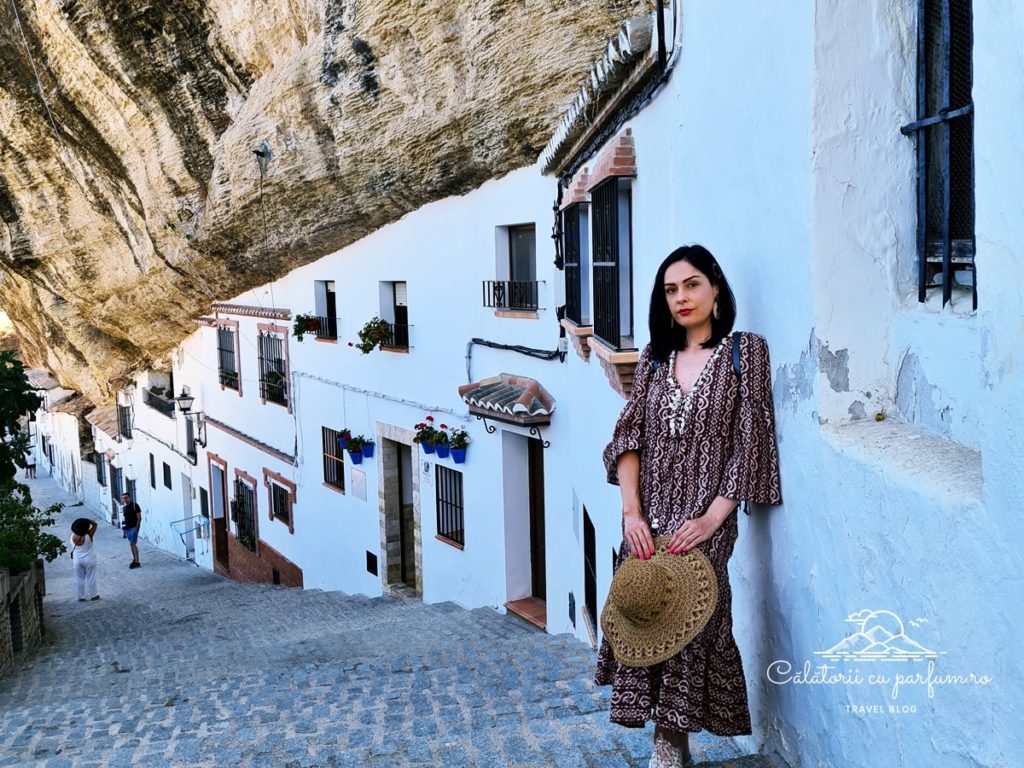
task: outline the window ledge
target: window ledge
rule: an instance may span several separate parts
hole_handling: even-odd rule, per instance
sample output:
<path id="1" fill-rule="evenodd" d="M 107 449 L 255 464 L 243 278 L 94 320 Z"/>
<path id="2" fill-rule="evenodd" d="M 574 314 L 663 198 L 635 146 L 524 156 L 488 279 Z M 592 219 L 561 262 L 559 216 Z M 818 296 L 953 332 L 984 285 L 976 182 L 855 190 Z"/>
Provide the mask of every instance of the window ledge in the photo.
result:
<path id="1" fill-rule="evenodd" d="M 617 350 L 612 348 L 596 336 L 591 336 L 588 340 L 589 345 L 599 360 L 612 388 L 626 400 L 630 397 L 634 375 L 640 354 L 638 350 Z"/>
<path id="2" fill-rule="evenodd" d="M 459 550 L 464 550 L 464 545 L 456 542 L 450 539 L 439 534 L 435 534 L 435 539 L 441 542 Z"/>
<path id="3" fill-rule="evenodd" d="M 345 490 L 336 486 L 326 483 L 321 483 L 322 486 L 335 492 L 342 495 L 346 495 Z"/>
<path id="4" fill-rule="evenodd" d="M 328 337 L 314 337 L 314 341 L 322 343 L 334 344 L 338 344 L 338 340 L 335 336 L 334 338 Z"/>
<path id="5" fill-rule="evenodd" d="M 401 354 L 409 354 L 411 348 L 405 347 L 401 347 L 382 345 L 378 347 L 380 351 L 396 353 Z"/>
<path id="6" fill-rule="evenodd" d="M 578 356 L 585 362 L 589 362 L 591 349 L 590 348 L 589 340 L 593 333 L 593 325 L 577 325 L 571 320 L 564 318 L 560 322 L 561 326 L 566 330 L 570 340 Z"/>
<path id="7" fill-rule="evenodd" d="M 512 310 L 494 309 L 494 316 L 500 318 L 523 319 L 539 319 L 539 310 Z"/>
<path id="8" fill-rule="evenodd" d="M 967 446 L 914 425 L 897 422 L 889 419 L 880 422 L 865 419 L 840 425 L 824 424 L 821 429 L 826 442 L 846 456 L 859 461 L 890 480 L 941 502 L 943 506 L 952 501 L 980 503 L 982 496 L 982 458 L 979 452 Z"/>

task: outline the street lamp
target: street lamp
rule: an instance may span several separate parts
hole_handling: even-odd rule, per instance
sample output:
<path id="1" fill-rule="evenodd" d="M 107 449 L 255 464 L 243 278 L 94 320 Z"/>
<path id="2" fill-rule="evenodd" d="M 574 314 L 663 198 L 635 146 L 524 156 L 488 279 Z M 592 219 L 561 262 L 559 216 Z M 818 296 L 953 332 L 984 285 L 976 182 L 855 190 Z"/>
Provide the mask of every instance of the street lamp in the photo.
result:
<path id="1" fill-rule="evenodd" d="M 174 399 L 182 413 L 187 414 L 189 413 L 194 402 L 195 398 L 188 394 L 183 389 L 181 394 Z"/>

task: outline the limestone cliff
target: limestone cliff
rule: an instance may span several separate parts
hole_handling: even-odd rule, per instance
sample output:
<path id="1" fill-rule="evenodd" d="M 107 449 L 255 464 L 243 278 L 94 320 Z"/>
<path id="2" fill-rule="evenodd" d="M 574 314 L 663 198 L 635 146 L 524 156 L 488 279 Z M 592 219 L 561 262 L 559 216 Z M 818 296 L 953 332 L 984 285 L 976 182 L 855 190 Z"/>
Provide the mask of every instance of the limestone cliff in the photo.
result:
<path id="1" fill-rule="evenodd" d="M 486 180 L 533 162 L 604 42 L 622 20 L 646 9 L 646 0 L 357 0 L 9 0 L 0 4 L 0 303 L 13 319 L 26 362 L 53 370 L 63 383 L 103 401 L 130 372 L 159 363 L 207 307 L 347 244 L 433 200 L 467 191 Z"/>

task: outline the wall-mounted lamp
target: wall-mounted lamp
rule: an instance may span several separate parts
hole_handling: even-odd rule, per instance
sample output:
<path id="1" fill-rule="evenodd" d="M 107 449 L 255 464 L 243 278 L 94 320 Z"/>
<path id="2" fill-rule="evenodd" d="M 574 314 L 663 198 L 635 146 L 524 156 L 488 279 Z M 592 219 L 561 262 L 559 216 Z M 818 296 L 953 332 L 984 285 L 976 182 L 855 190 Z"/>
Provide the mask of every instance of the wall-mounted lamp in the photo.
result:
<path id="1" fill-rule="evenodd" d="M 205 414 L 201 411 L 191 411 L 195 398 L 188 394 L 183 389 L 180 395 L 174 399 L 183 415 L 195 424 L 195 441 L 205 449 L 206 445 Z"/>
<path id="2" fill-rule="evenodd" d="M 183 389 L 181 394 L 174 399 L 182 413 L 189 414 L 195 398 L 188 394 Z"/>

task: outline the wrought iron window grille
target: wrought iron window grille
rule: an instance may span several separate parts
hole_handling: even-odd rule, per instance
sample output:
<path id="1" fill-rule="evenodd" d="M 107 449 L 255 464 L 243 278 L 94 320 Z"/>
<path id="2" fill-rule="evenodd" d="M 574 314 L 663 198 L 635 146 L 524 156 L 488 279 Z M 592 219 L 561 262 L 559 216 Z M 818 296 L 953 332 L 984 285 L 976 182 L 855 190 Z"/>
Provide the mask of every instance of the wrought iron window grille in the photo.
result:
<path id="1" fill-rule="evenodd" d="M 971 0 L 918 0 L 917 69 L 917 120 L 901 127 L 901 133 L 916 138 L 917 170 L 917 215 L 918 301 L 924 302 L 930 289 L 942 288 L 942 306 L 950 301 L 954 288 L 971 289 L 973 308 L 977 309 L 977 290 L 973 146 L 972 57 L 973 40 Z"/>

